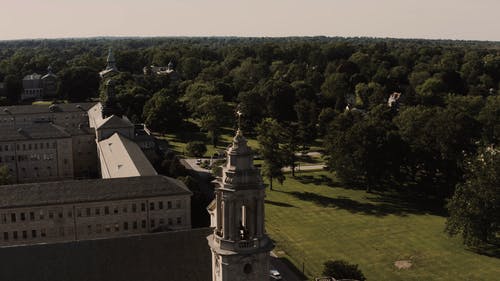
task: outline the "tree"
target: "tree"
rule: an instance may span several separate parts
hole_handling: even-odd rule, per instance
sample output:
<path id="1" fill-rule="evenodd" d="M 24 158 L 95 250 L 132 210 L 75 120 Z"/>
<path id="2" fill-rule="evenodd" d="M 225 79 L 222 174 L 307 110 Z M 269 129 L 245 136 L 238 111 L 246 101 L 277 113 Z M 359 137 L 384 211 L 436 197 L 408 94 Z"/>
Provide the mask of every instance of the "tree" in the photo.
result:
<path id="1" fill-rule="evenodd" d="M 99 77 L 96 70 L 88 67 L 73 67 L 62 70 L 58 74 L 60 81 L 59 89 L 58 90 L 60 97 L 67 99 L 72 102 L 77 102 L 86 101 L 91 98 L 96 97 L 98 92 L 99 86 Z"/>
<path id="2" fill-rule="evenodd" d="M 257 139 L 259 142 L 259 152 L 264 160 L 262 172 L 265 177 L 269 179 L 270 185 L 270 190 L 272 190 L 273 179 L 276 179 L 281 185 L 285 179 L 282 169 L 284 165 L 283 155 L 280 146 L 281 136 L 284 130 L 276 120 L 271 118 L 266 118 L 257 126 Z"/>
<path id="3" fill-rule="evenodd" d="M 206 153 L 207 149 L 204 143 L 200 141 L 191 141 L 193 142 L 188 142 L 186 146 L 186 153 L 190 156 L 201 157 Z"/>
<path id="4" fill-rule="evenodd" d="M 208 83 L 202 82 L 196 82 L 186 87 L 185 95 L 182 97 L 182 101 L 185 103 L 187 107 L 192 113 L 196 114 L 199 103 L 201 98 L 205 96 L 212 95 L 216 94 L 214 86 Z M 199 117 L 201 116 L 196 116 Z"/>
<path id="5" fill-rule="evenodd" d="M 446 84 L 440 79 L 436 77 L 430 77 L 422 84 L 415 88 L 421 103 L 428 105 L 438 105 L 442 103 L 442 99 L 446 91 Z"/>
<path id="6" fill-rule="evenodd" d="M 257 90 L 252 90 L 245 92 L 240 92 L 238 96 L 239 106 L 241 110 L 246 117 L 241 120 L 243 124 L 241 124 L 243 131 L 248 132 L 253 132 L 258 124 L 260 123 L 264 115 L 265 108 L 262 106 L 264 99 Z"/>
<path id="7" fill-rule="evenodd" d="M 500 230 L 500 151 L 496 150 L 492 147 L 485 148 L 469 162 L 465 177 L 465 182 L 458 184 L 454 194 L 447 206 L 450 215 L 446 223 L 446 231 L 449 235 L 454 236 L 461 233 L 465 245 L 476 246 L 493 240 Z"/>
<path id="8" fill-rule="evenodd" d="M 4 77 L 5 89 L 6 97 L 9 103 L 16 103 L 20 100 L 20 96 L 22 91 L 22 80 L 15 77 L 16 76 L 10 75 L 8 75 Z"/>
<path id="9" fill-rule="evenodd" d="M 298 140 L 303 147 L 312 142 L 316 137 L 316 127 L 318 116 L 315 102 L 309 100 L 303 99 L 294 104 L 294 108 L 297 116 L 298 122 L 297 134 Z"/>
<path id="10" fill-rule="evenodd" d="M 346 104 L 346 95 L 351 93 L 351 88 L 349 83 L 348 76 L 344 73 L 333 73 L 324 80 L 326 81 L 322 84 L 321 89 L 325 99 L 328 105 L 333 106 L 338 110 L 343 110 Z"/>
<path id="11" fill-rule="evenodd" d="M 363 118 L 359 113 L 353 112 L 346 112 L 342 114 L 333 122 L 329 132 L 325 139 L 325 148 L 330 158 L 329 163 L 331 168 L 335 170 L 338 176 L 345 182 L 366 185 L 366 192 L 371 192 L 372 188 L 382 185 L 398 175 L 400 165 L 404 147 L 395 127 L 390 120 L 390 109 L 383 105 L 381 105 L 371 110 L 368 115 Z"/>
<path id="12" fill-rule="evenodd" d="M 297 159 L 296 154 L 298 150 L 299 146 L 300 137 L 299 132 L 300 130 L 298 124 L 294 123 L 290 123 L 285 126 L 287 127 L 283 127 L 283 132 L 281 137 L 283 143 L 281 149 L 283 160 L 283 164 L 290 167 L 292 173 L 292 177 L 295 177 L 295 171 Z"/>
<path id="13" fill-rule="evenodd" d="M 336 261 L 329 260 L 324 263 L 323 275 L 337 279 L 352 279 L 360 281 L 365 281 L 366 279 L 364 275 L 360 269 L 359 269 L 357 264 L 351 264 L 346 261 L 342 260 L 334 260 Z"/>
<path id="14" fill-rule="evenodd" d="M 500 141 L 500 96 L 491 96 L 487 98 L 485 105 L 482 109 L 479 114 L 478 119 L 481 123 L 483 128 L 483 138 L 486 143 L 498 145 Z"/>
<path id="15" fill-rule="evenodd" d="M 267 108 L 268 115 L 276 119 L 281 122 L 284 121 L 291 121 L 296 119 L 295 113 L 293 109 L 295 102 L 295 92 L 293 88 L 287 82 L 280 80 L 269 80 L 264 86 L 263 88 L 265 100 L 265 104 Z"/>
<path id="16" fill-rule="evenodd" d="M 220 133 L 221 128 L 225 122 L 230 110 L 226 103 L 223 101 L 223 97 L 220 95 L 207 95 L 209 96 L 204 96 L 198 101 L 199 103 L 196 109 L 197 116 L 200 116 L 200 127 L 208 132 L 208 136 L 211 140 L 212 145 L 215 147 L 217 144 Z"/>
<path id="17" fill-rule="evenodd" d="M 183 111 L 180 102 L 173 96 L 169 94 L 168 90 L 164 89 L 154 94 L 152 98 L 145 103 L 143 111 L 143 116 L 145 124 L 154 131 L 165 133 L 169 130 L 174 130 L 179 128 L 182 123 L 183 117 Z"/>
<path id="18" fill-rule="evenodd" d="M 394 121 L 404 142 L 409 146 L 410 152 L 404 167 L 411 178 L 425 188 L 426 192 L 433 193 L 443 199 L 451 195 L 456 184 L 462 180 L 464 156 L 475 152 L 480 133 L 480 127 L 477 121 L 459 108 L 449 108 L 417 106 L 415 107 L 408 107 L 401 111 Z"/>
<path id="19" fill-rule="evenodd" d="M 11 176 L 9 172 L 9 169 L 7 165 L 0 165 L 0 185 L 4 185 L 12 183 L 11 182 Z"/>

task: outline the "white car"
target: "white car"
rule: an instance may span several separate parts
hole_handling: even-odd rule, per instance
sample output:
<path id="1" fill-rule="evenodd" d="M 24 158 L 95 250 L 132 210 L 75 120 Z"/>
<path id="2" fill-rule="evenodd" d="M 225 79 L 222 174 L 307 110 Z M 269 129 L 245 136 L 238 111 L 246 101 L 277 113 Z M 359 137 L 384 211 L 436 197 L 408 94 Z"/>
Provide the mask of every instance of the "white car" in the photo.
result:
<path id="1" fill-rule="evenodd" d="M 274 269 L 271 269 L 270 272 L 270 279 L 273 280 L 282 280 L 282 277 L 278 270 Z"/>

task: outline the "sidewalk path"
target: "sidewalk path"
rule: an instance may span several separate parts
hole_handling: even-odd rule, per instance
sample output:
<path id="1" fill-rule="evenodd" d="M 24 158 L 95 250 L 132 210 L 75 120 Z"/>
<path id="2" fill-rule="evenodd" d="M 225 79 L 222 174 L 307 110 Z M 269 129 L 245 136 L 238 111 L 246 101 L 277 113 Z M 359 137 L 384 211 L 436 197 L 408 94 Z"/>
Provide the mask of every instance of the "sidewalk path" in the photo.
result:
<path id="1" fill-rule="evenodd" d="M 305 280 L 295 274 L 293 270 L 289 268 L 286 264 L 275 255 L 274 252 L 271 252 L 270 256 L 270 269 L 275 269 L 279 271 L 283 279 L 281 280 L 286 281 L 302 281 Z"/>

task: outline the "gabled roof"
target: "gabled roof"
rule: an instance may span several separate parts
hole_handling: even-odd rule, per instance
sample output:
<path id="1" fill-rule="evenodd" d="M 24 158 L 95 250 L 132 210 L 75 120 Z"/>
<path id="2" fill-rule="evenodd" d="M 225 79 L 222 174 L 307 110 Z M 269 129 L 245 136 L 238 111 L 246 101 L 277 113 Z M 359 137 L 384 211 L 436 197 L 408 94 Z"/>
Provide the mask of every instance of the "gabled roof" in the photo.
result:
<path id="1" fill-rule="evenodd" d="M 157 173 L 139 146 L 134 142 L 123 136 L 118 133 L 114 133 L 112 136 L 104 140 L 98 142 L 98 148 L 100 157 L 102 174 L 103 177 L 116 178 L 139 176 L 147 176 L 156 175 Z"/>
<path id="2" fill-rule="evenodd" d="M 10 127 L 3 128 L 0 134 L 0 141 L 9 141 L 30 140 L 43 139 L 64 138 L 68 138 L 72 135 L 62 127 L 54 124 L 46 122 L 48 123 L 38 123 L 18 128 L 8 128 Z"/>
<path id="3" fill-rule="evenodd" d="M 128 281 L 204 281 L 211 280 L 212 275 L 211 266 L 211 252 L 205 237 L 213 232 L 210 228 L 202 228 L 179 231 L 174 231 L 116 238 L 76 241 L 64 243 L 53 243 L 27 246 L 5 247 L 0 250 L 0 280 L 17 281 L 60 281 L 64 280 L 79 281 L 109 281 L 113 280 Z"/>
<path id="4" fill-rule="evenodd" d="M 100 124 L 97 124 L 96 130 L 97 129 L 105 129 L 112 128 L 110 129 L 117 128 L 125 128 L 132 127 L 133 129 L 133 124 L 125 117 L 122 118 L 115 115 L 106 118 L 102 120 Z"/>
<path id="5" fill-rule="evenodd" d="M 20 105 L 12 106 L 0 107 L 0 116 L 5 115 L 31 114 L 55 113 L 50 108 L 50 106 L 54 106 L 58 108 L 57 112 L 83 112 L 88 110 L 97 103 L 59 103 L 61 104 L 43 105 Z"/>
<path id="6" fill-rule="evenodd" d="M 188 195 L 192 194 L 186 186 L 181 182 L 172 178 L 156 175 L 158 176 L 149 176 L 122 178 L 77 180 L 22 184 L 6 185 L 0 187 L 0 208 L 7 208 L 33 206 L 63 204 L 73 204 L 87 202 L 95 202 L 160 196 L 181 195 Z"/>

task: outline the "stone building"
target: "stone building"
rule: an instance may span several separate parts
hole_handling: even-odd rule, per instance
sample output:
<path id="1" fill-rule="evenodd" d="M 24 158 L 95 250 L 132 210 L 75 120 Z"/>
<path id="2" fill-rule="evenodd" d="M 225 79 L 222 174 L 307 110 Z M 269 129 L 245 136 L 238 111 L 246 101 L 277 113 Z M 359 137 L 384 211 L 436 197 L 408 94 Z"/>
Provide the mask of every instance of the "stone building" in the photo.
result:
<path id="1" fill-rule="evenodd" d="M 52 72 L 52 68 L 50 65 L 47 69 L 47 74 L 42 76 L 42 75 L 35 73 L 28 75 L 24 77 L 22 82 L 23 86 L 23 91 L 21 95 L 21 101 L 28 100 L 51 99 L 56 97 L 57 83 L 58 79 L 56 75 Z"/>
<path id="2" fill-rule="evenodd" d="M 62 104 L 40 105 L 26 105 L 6 106 L 0 107 L 0 129 L 7 128 L 17 128 L 38 123 L 48 122 L 65 127 L 71 127 L 88 126 L 88 116 L 87 111 L 97 103 L 69 103 L 65 104 L 61 103 Z"/>
<path id="3" fill-rule="evenodd" d="M 89 128 L 88 123 L 87 109 L 94 104 L 88 103 L 86 104 L 55 104 L 48 106 L 37 105 L 15 106 L 5 107 L 0 110 L 0 129 L 2 133 L 0 137 L 0 164 L 7 165 L 14 182 L 21 183 L 41 181 L 50 181 L 66 179 L 97 177 L 97 151 L 94 131 Z"/>
<path id="4" fill-rule="evenodd" d="M 97 145 L 97 152 L 100 162 L 101 174 L 103 178 L 134 176 L 142 176 L 155 175 L 156 172 L 150 163 L 157 158 L 155 139 L 144 126 L 136 126 L 125 116 L 120 114 L 120 110 L 116 108 L 113 85 L 112 81 L 108 79 L 105 102 L 96 104 L 88 110 L 89 127 L 95 130 L 95 138 Z"/>
<path id="5" fill-rule="evenodd" d="M 110 281 L 114 280 L 127 281 L 160 281 L 164 280 L 173 281 L 206 281 L 211 279 L 210 250 L 206 242 L 206 237 L 212 229 L 206 228 L 196 229 L 173 231 L 88 240 L 5 247 L 0 250 L 0 280 L 17 281 Z"/>
<path id="6" fill-rule="evenodd" d="M 22 245 L 44 243 L 85 240 L 98 238 L 115 237 L 169 230 L 182 230 L 191 228 L 190 200 L 192 194 L 183 183 L 174 179 L 162 176 L 136 177 L 108 179 L 77 180 L 2 186 L 0 190 L 0 246 Z"/>
<path id="7" fill-rule="evenodd" d="M 269 279 L 269 254 L 273 247 L 273 243 L 265 233 L 264 224 L 264 208 L 265 188 L 258 169 L 253 166 L 253 154 L 240 130 L 238 130 L 231 147 L 227 151 L 227 160 L 222 169 L 222 175 L 216 179 L 215 200 L 207 207 L 211 217 L 211 225 L 214 229 L 213 234 L 207 237 L 209 246 L 212 252 L 212 281 L 260 281 Z"/>
<path id="8" fill-rule="evenodd" d="M 153 65 L 144 67 L 143 70 L 144 75 L 153 75 L 166 76 L 170 78 L 172 80 L 177 80 L 181 79 L 179 73 L 175 70 L 175 66 L 173 62 L 171 61 L 170 61 L 167 66 L 157 66 Z"/>

